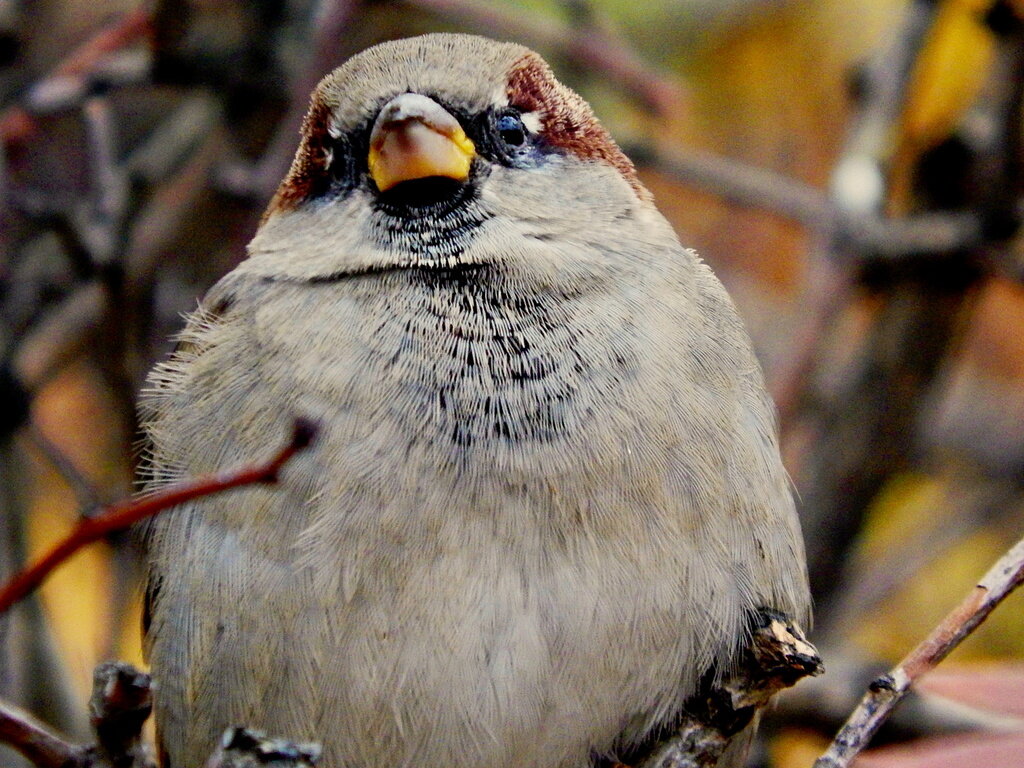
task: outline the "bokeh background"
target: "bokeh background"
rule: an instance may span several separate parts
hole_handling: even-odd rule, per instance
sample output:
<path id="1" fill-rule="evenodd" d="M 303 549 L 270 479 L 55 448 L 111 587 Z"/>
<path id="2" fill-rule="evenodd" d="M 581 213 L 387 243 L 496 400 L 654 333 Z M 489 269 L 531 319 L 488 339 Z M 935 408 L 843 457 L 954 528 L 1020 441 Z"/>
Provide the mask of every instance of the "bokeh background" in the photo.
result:
<path id="1" fill-rule="evenodd" d="M 288 165 L 310 89 L 329 69 L 373 42 L 430 31 L 469 31 L 527 44 L 545 55 L 565 82 L 582 92 L 630 155 L 684 242 L 698 249 L 729 288 L 749 327 L 780 411 L 786 460 L 800 497 L 818 611 L 814 633 L 829 673 L 784 697 L 768 721 L 756 761 L 765 766 L 809 766 L 871 679 L 920 640 L 1024 530 L 1024 303 L 1021 210 L 1021 92 L 1024 87 L 1024 3 L 984 0 L 413 0 L 402 2 L 321 0 L 0 0 L 0 576 L 40 552 L 100 505 L 132 493 L 137 431 L 133 404 L 149 367 L 169 350 L 181 317 L 216 279 L 241 259 L 263 208 Z M 137 556 L 125 536 L 76 555 L 34 597 L 0 619 L 0 692 L 70 733 L 82 735 L 92 667 L 108 657 L 141 662 Z M 863 766 L 1020 765 L 1024 708 L 1022 597 L 1014 596 L 934 674 L 884 733 Z"/>

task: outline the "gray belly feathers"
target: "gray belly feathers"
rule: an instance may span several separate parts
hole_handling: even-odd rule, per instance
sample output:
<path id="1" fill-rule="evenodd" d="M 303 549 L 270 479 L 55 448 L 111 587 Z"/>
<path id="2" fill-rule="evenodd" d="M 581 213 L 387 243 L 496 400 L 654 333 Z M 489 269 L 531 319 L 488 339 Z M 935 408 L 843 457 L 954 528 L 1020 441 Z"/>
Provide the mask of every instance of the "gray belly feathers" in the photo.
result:
<path id="1" fill-rule="evenodd" d="M 764 604 L 802 616 L 806 606 L 798 532 L 757 365 L 721 286 L 687 253 L 672 278 L 589 302 L 546 286 L 509 291 L 521 275 L 494 265 L 438 269 L 400 268 L 309 282 L 232 274 L 214 289 L 191 321 L 175 358 L 154 372 L 145 405 L 153 485 L 267 456 L 285 439 L 292 416 L 308 416 L 322 425 L 316 446 L 287 465 L 280 484 L 210 497 L 159 517 L 148 530 L 151 567 L 149 652 L 157 683 L 160 740 L 174 768 L 202 765 L 223 728 L 240 723 L 298 740 L 324 742 L 324 766 L 484 768 L 582 766 L 596 753 L 610 754 L 671 720 L 704 671 L 729 662 L 749 611 Z M 726 320 L 715 327 L 692 307 L 704 304 Z M 677 351 L 667 358 L 648 353 L 659 346 Z M 679 290 L 698 298 L 678 303 Z"/>

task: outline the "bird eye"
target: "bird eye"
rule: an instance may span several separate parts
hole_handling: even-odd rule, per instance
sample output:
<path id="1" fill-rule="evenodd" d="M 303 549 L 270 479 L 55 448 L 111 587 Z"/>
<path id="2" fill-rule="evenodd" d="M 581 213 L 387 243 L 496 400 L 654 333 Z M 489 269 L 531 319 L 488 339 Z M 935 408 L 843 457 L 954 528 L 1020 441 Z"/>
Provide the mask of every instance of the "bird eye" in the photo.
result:
<path id="1" fill-rule="evenodd" d="M 527 136 L 526 129 L 520 117 L 514 114 L 504 114 L 498 118 L 497 125 L 497 130 L 503 142 L 509 146 L 514 147 L 519 147 L 525 143 Z"/>

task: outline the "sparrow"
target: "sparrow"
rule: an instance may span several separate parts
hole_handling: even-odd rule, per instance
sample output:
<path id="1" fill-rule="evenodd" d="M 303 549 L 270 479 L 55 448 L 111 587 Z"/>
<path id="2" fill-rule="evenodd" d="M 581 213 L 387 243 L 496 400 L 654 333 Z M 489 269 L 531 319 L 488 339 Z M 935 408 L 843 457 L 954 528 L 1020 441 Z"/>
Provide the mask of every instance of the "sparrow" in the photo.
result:
<path id="1" fill-rule="evenodd" d="M 635 170 L 583 99 L 558 81 L 542 58 L 525 47 L 466 35 L 434 34 L 372 46 L 324 78 L 314 91 L 295 157 L 240 265 L 212 287 L 190 319 L 174 354 L 152 372 L 142 404 L 150 488 L 264 457 L 299 414 L 321 425 L 316 444 L 286 465 L 279 483 L 196 500 L 154 519 L 146 532 L 148 581 L 144 622 L 163 766 L 193 768 L 204 763 L 224 729 L 237 724 L 323 745 L 323 763 L 334 768 L 579 768 L 626 757 L 670 727 L 703 678 L 729 667 L 749 636 L 752 613 L 766 607 L 807 623 L 809 600 L 802 540 L 787 475 L 780 461 L 774 411 L 743 325 L 722 285 L 658 212 Z"/>

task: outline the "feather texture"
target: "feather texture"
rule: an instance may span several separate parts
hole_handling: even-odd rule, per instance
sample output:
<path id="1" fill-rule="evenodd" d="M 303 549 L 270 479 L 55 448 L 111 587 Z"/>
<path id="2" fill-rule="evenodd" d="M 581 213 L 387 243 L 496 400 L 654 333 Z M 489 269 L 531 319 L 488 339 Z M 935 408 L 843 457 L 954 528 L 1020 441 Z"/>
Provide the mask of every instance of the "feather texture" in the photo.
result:
<path id="1" fill-rule="evenodd" d="M 142 406 L 152 450 L 150 485 L 260 457 L 299 413 L 322 423 L 318 444 L 285 467 L 280 485 L 205 499 L 157 518 L 147 532 L 153 593 L 148 640 L 161 742 L 173 768 L 202 764 L 222 729 L 237 723 L 325 744 L 324 765 L 369 768 L 432 765 L 460 768 L 581 766 L 637 742 L 672 719 L 708 669 L 725 667 L 745 637 L 748 612 L 765 605 L 806 621 L 809 603 L 801 539 L 788 481 L 779 459 L 773 412 L 743 326 L 719 282 L 613 163 L 554 149 L 530 169 L 481 163 L 466 201 L 413 220 L 381 208 L 365 186 L 272 208 L 250 247 L 250 258 L 215 286 L 191 319 L 178 353 L 154 371 Z M 505 97 L 501 82 L 524 49 L 458 36 L 429 36 L 355 60 L 322 84 L 334 126 L 353 131 L 399 87 L 440 96 L 469 114 Z M 464 63 L 441 78 L 431 62 L 449 55 Z"/>

